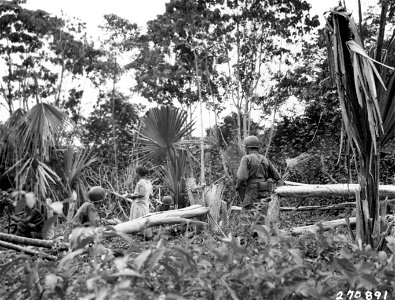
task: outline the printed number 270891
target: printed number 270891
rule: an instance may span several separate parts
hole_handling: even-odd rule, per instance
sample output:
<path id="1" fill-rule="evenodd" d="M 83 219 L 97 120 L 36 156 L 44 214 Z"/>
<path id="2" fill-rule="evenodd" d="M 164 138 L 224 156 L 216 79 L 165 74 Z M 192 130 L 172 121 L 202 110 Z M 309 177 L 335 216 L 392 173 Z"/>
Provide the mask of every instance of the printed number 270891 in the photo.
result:
<path id="1" fill-rule="evenodd" d="M 363 300 L 387 300 L 388 291 L 381 292 L 379 291 L 374 292 L 368 291 L 364 292 L 358 291 L 350 290 L 346 293 L 340 291 L 335 295 L 337 296 L 335 300 L 354 300 L 352 299 L 358 300 L 356 299 Z"/>

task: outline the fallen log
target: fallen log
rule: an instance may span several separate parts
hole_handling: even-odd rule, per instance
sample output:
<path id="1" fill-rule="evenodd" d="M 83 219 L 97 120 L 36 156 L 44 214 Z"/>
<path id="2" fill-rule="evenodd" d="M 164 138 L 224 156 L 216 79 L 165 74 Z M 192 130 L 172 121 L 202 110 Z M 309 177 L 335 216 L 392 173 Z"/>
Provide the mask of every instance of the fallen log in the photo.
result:
<path id="1" fill-rule="evenodd" d="M 290 207 L 280 207 L 280 211 L 303 211 L 320 210 L 341 209 L 354 206 L 356 205 L 356 202 L 343 202 L 345 203 L 341 203 L 330 205 L 319 206 L 319 205 L 314 206 L 310 206 Z M 237 206 L 231 206 L 231 210 L 234 211 L 241 211 L 243 207 Z M 386 200 L 388 205 L 395 204 L 395 199 L 389 199 L 391 200 Z"/>
<path id="2" fill-rule="evenodd" d="M 356 202 L 344 202 L 346 203 L 332 204 L 334 205 L 316 206 L 310 206 L 290 207 L 280 207 L 279 211 L 303 211 L 322 210 L 338 209 L 342 209 L 346 208 L 350 206 L 355 206 Z M 231 206 L 231 210 L 237 211 L 241 211 L 243 207 L 235 206 Z"/>
<path id="3" fill-rule="evenodd" d="M 332 204 L 334 205 L 316 206 L 310 206 L 290 207 L 280 207 L 280 211 L 305 211 L 322 210 L 341 209 L 343 209 L 351 206 L 355 206 L 356 204 L 356 202 L 344 202 L 346 203 Z"/>
<path id="4" fill-rule="evenodd" d="M 360 188 L 359 184 L 329 184 L 327 185 L 313 185 L 291 186 L 281 186 L 276 188 L 275 193 L 282 197 L 296 197 L 300 198 L 315 197 L 340 196 L 341 197 L 355 197 L 355 193 L 359 192 Z M 382 197 L 395 197 L 395 185 L 379 185 L 379 195 Z"/>
<path id="5" fill-rule="evenodd" d="M 327 221 L 321 223 L 324 230 L 328 230 L 336 228 L 342 226 L 347 226 L 347 222 L 346 219 L 341 219 L 337 220 Z M 319 231 L 320 227 L 316 224 L 312 225 L 309 225 L 305 226 L 295 227 L 291 229 L 291 233 L 296 234 L 302 234 L 302 233 L 307 231 L 315 233 Z M 349 217 L 349 222 L 351 225 L 356 224 L 356 219 L 355 217 L 351 217 L 350 219 Z"/>
<path id="6" fill-rule="evenodd" d="M 0 247 L 6 248 L 14 250 L 25 253 L 31 255 L 36 256 L 40 256 L 47 259 L 52 260 L 57 260 L 57 257 L 38 251 L 24 247 L 10 243 L 4 241 L 0 241 Z"/>
<path id="7" fill-rule="evenodd" d="M 18 244 L 36 246 L 38 247 L 51 248 L 54 246 L 54 242 L 51 240 L 45 240 L 37 239 L 22 237 L 15 235 L 0 233 L 0 241 L 5 241 L 10 242 L 14 244 Z"/>
<path id="8" fill-rule="evenodd" d="M 289 181 L 284 181 L 285 184 L 289 186 L 305 186 L 310 184 L 308 184 L 295 182 Z"/>
<path id="9" fill-rule="evenodd" d="M 207 223 L 188 219 L 192 218 L 206 215 L 210 212 L 210 208 L 199 205 L 194 205 L 182 209 L 172 210 L 161 212 L 151 213 L 145 216 L 113 226 L 116 231 L 124 233 L 135 233 L 147 228 L 154 226 L 172 224 L 177 224 L 184 223 L 200 225 L 207 225 Z"/>

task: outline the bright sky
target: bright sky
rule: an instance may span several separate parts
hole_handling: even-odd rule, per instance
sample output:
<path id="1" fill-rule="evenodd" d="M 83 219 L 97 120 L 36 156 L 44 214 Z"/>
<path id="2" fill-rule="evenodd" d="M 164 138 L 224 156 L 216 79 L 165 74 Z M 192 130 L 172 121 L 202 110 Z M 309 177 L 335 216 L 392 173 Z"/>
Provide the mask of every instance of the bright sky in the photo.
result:
<path id="1" fill-rule="evenodd" d="M 97 0 L 27 0 L 26 7 L 30 9 L 41 9 L 53 14 L 60 15 L 64 14 L 69 17 L 75 17 L 80 19 L 87 24 L 88 35 L 97 38 L 100 34 L 98 27 L 103 21 L 103 15 L 113 13 L 136 23 L 140 26 L 144 28 L 146 22 L 153 19 L 159 14 L 164 13 L 166 0 L 113 0 L 111 1 Z M 312 4 L 311 15 L 319 15 L 322 24 L 324 21 L 323 14 L 332 7 L 338 5 L 339 0 L 306 0 Z M 91 87 L 88 87 L 83 97 L 91 99 L 85 102 L 85 113 L 89 112 L 91 107 L 95 101 Z M 357 0 L 346 0 L 347 7 L 357 15 Z M 378 0 L 362 0 L 362 6 L 366 8 L 369 5 L 374 5 Z M 0 121 L 5 121 L 8 117 L 8 113 L 0 107 Z M 206 114 L 207 120 L 204 120 L 204 124 L 208 124 L 213 125 L 214 115 Z M 145 101 L 135 94 L 132 100 L 140 103 Z M 197 129 L 196 134 L 200 134 L 200 121 L 197 117 L 196 123 Z M 131 83 L 128 83 L 124 90 L 120 85 L 121 91 L 127 91 Z"/>

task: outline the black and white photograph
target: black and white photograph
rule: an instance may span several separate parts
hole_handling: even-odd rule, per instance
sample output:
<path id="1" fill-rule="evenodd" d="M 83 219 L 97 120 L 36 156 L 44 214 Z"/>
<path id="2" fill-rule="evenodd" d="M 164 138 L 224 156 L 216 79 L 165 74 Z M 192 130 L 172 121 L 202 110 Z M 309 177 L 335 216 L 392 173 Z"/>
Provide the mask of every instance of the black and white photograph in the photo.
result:
<path id="1" fill-rule="evenodd" d="M 395 300 L 395 0 L 0 0 L 0 300 Z"/>

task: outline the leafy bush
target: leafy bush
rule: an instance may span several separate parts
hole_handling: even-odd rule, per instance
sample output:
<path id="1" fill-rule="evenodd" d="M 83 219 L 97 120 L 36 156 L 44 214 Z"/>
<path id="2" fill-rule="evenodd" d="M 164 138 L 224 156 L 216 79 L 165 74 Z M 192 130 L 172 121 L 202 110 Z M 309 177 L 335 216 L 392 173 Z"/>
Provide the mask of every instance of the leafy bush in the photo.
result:
<path id="1" fill-rule="evenodd" d="M 129 245 L 116 238 L 110 242 L 103 238 L 103 231 L 97 231 L 93 239 L 93 247 L 87 247 L 88 242 L 81 237 L 92 229 L 81 229 L 76 250 L 67 254 L 56 264 L 32 259 L 22 255 L 9 261 L 11 257 L 1 257 L 4 263 L 1 267 L 2 296 L 7 299 L 29 298 L 34 299 L 72 299 L 78 297 L 82 299 L 334 299 L 339 292 L 345 293 L 349 290 L 364 292 L 388 291 L 387 299 L 394 297 L 395 272 L 393 263 L 395 248 L 395 237 L 388 238 L 388 251 L 375 252 L 368 248 L 362 250 L 350 242 L 345 235 L 329 233 L 305 234 L 297 238 L 281 231 L 272 232 L 269 228 L 250 221 L 250 216 L 244 215 L 233 216 L 228 228 L 229 234 L 224 238 L 213 232 L 203 232 L 196 234 L 187 227 L 183 235 L 173 238 L 163 230 L 159 231 L 154 241 L 148 247 L 137 239 L 123 236 Z M 233 235 L 229 229 L 236 229 Z"/>

